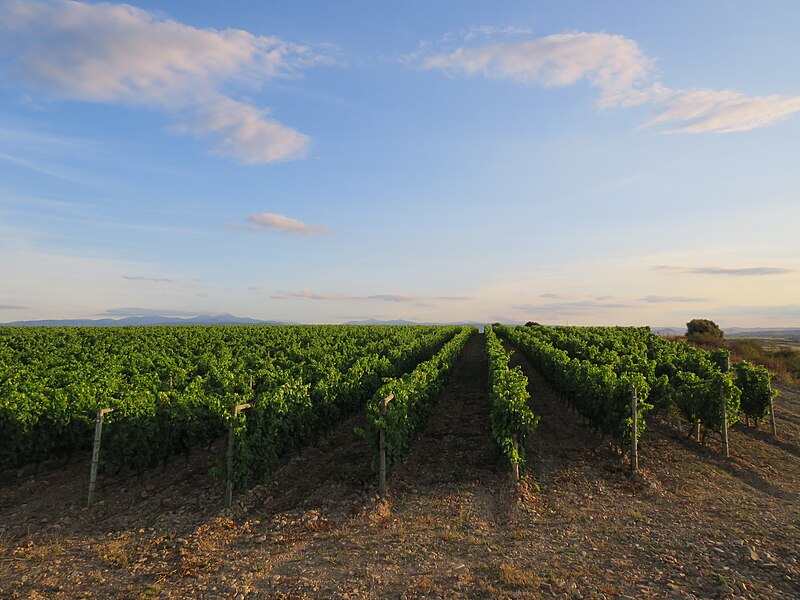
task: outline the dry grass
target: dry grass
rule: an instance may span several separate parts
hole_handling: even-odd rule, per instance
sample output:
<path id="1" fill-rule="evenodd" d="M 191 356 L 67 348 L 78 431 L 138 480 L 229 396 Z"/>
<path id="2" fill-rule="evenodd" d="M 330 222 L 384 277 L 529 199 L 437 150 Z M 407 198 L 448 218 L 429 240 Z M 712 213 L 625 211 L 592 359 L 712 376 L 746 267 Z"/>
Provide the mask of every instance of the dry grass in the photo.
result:
<path id="1" fill-rule="evenodd" d="M 38 542 L 29 541 L 26 546 L 22 548 L 20 554 L 26 559 L 38 563 L 52 562 L 65 555 L 66 549 L 63 543 L 59 538 L 51 537 Z"/>
<path id="2" fill-rule="evenodd" d="M 498 580 L 505 586 L 516 588 L 531 588 L 539 585 L 539 581 L 537 577 L 528 570 L 504 563 L 499 565 L 498 572 Z"/>
<path id="3" fill-rule="evenodd" d="M 128 597 L 134 600 L 148 600 L 163 597 L 163 591 L 158 585 L 146 585 L 142 586 L 136 585 L 132 585 L 127 587 Z"/>
<path id="4" fill-rule="evenodd" d="M 108 566 L 118 568 L 123 568 L 129 565 L 132 561 L 134 557 L 134 553 L 131 549 L 129 545 L 125 540 L 115 539 L 107 542 L 102 545 L 98 551 L 99 558 Z"/>
<path id="5" fill-rule="evenodd" d="M 764 341 L 756 339 L 734 339 L 726 342 L 726 347 L 731 351 L 733 360 L 746 360 L 764 366 L 774 373 L 778 382 L 785 385 L 796 385 L 800 380 L 800 351 L 784 348 L 776 350 L 772 350 L 764 347 Z"/>

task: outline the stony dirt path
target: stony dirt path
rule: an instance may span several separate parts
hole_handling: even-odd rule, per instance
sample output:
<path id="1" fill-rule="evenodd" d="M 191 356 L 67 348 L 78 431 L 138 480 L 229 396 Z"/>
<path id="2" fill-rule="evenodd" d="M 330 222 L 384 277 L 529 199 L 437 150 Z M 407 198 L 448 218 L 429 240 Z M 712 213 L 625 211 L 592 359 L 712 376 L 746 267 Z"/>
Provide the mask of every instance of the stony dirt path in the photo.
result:
<path id="1" fill-rule="evenodd" d="M 163 473 L 149 473 L 142 482 L 130 482 L 106 489 L 103 504 L 88 511 L 82 508 L 84 476 L 67 472 L 0 489 L 0 595 L 15 598 L 405 598 L 735 598 L 800 598 L 800 502 L 800 393 L 786 389 L 778 402 L 783 432 L 777 441 L 764 432 L 737 426 L 731 431 L 732 460 L 721 459 L 715 439 L 703 448 L 656 419 L 650 424 L 641 448 L 642 479 L 630 479 L 624 461 L 568 411 L 538 374 L 517 354 L 511 359 L 529 375 L 533 409 L 542 419 L 527 447 L 529 479 L 518 485 L 511 481 L 508 467 L 498 462 L 491 443 L 484 338 L 476 335 L 467 345 L 424 430 L 389 478 L 389 498 L 379 501 L 365 443 L 354 431 L 363 417 L 355 415 L 277 470 L 274 484 L 260 486 L 239 497 L 233 510 L 219 510 L 219 491 L 205 474 L 210 457 L 194 456 L 189 466 L 177 461 Z"/>

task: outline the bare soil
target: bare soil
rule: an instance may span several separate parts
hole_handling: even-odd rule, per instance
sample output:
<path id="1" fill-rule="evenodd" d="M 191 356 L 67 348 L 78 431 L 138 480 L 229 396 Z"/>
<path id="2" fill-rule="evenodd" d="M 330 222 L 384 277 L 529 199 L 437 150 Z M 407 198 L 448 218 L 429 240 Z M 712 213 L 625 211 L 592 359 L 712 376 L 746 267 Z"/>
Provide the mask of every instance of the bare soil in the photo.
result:
<path id="1" fill-rule="evenodd" d="M 0 596 L 11 598 L 495 598 L 799 598 L 800 589 L 800 389 L 784 388 L 776 401 L 779 435 L 775 440 L 764 423 L 757 430 L 737 424 L 730 433 L 732 458 L 722 458 L 720 440 L 709 438 L 703 447 L 658 418 L 651 419 L 640 448 L 641 476 L 630 477 L 626 461 L 562 404 L 545 381 L 516 353 L 511 359 L 528 374 L 533 408 L 542 421 L 527 445 L 528 476 L 518 485 L 492 449 L 484 338 L 477 335 L 467 346 L 428 423 L 407 456 L 390 474 L 388 498 L 380 500 L 365 443 L 354 431 L 363 417 L 356 414 L 277 470 L 273 481 L 238 496 L 233 509 L 221 509 L 222 491 L 207 473 L 221 447 L 178 459 L 137 479 L 105 479 L 94 508 L 84 508 L 89 466 L 87 459 L 0 486 Z"/>

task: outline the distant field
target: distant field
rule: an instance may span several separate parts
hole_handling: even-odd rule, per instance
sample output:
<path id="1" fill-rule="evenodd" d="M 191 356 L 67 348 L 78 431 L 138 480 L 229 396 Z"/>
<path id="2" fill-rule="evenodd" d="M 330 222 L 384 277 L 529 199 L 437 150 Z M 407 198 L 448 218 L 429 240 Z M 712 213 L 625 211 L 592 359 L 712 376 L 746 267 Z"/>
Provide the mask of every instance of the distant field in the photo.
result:
<path id="1" fill-rule="evenodd" d="M 798 350 L 800 350 L 800 335 L 787 337 L 769 337 L 731 336 L 732 339 L 748 339 L 759 343 L 763 347 L 768 350 L 777 350 L 783 348 L 788 348 Z"/>

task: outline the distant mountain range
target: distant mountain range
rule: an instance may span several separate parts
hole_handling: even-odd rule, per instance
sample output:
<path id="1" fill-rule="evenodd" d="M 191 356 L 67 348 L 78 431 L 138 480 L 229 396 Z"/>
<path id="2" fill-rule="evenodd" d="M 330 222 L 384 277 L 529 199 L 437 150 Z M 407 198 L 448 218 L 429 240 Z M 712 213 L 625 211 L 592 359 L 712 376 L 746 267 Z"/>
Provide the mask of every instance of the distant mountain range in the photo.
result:
<path id="1" fill-rule="evenodd" d="M 280 325 L 297 324 L 292 322 L 269 320 L 261 320 L 244 317 L 239 317 L 226 313 L 213 315 L 203 315 L 192 317 L 174 317 L 158 315 L 150 315 L 134 316 L 114 319 L 110 318 L 96 319 L 59 319 L 20 321 L 0 324 L 4 326 L 69 326 L 92 327 L 127 326 L 189 325 Z M 404 320 L 378 320 L 371 319 L 348 321 L 346 325 L 472 325 L 482 327 L 483 323 L 475 322 L 449 323 L 415 322 Z"/>
<path id="2" fill-rule="evenodd" d="M 1 324 L 8 326 L 70 326 L 93 327 L 124 326 L 184 325 L 268 325 L 291 324 L 286 322 L 267 320 L 267 321 L 235 316 L 226 313 L 214 315 L 203 315 L 187 318 L 152 315 L 135 316 L 116 319 L 107 318 L 103 319 L 63 319 L 24 321 L 18 321 Z"/>

